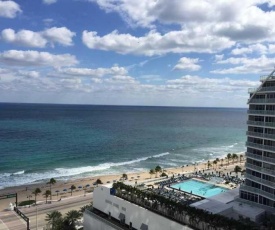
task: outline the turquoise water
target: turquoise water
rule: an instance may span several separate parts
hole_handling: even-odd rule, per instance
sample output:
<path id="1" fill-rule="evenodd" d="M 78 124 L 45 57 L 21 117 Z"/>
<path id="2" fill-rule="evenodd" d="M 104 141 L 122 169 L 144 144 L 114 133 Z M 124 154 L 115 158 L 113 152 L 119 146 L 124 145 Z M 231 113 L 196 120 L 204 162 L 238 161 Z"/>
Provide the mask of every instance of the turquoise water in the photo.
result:
<path id="1" fill-rule="evenodd" d="M 212 184 L 204 182 L 193 180 L 192 179 L 187 181 L 172 185 L 171 187 L 174 188 L 179 189 L 182 191 L 183 191 L 197 195 L 204 197 L 210 197 L 216 195 L 217 195 L 228 190 L 228 189 L 216 186 Z"/>
<path id="2" fill-rule="evenodd" d="M 245 151 L 245 137 L 247 114 L 246 109 L 223 108 L 200 108 L 166 107 L 118 106 L 73 105 L 21 104 L 14 104 L 0 103 L 0 188 L 46 181 L 53 177 L 58 180 L 65 180 L 90 176 L 99 176 L 105 174 L 120 174 L 130 172 L 148 171 L 158 165 L 165 168 L 180 166 L 222 157 L 230 153 L 235 153 Z"/>

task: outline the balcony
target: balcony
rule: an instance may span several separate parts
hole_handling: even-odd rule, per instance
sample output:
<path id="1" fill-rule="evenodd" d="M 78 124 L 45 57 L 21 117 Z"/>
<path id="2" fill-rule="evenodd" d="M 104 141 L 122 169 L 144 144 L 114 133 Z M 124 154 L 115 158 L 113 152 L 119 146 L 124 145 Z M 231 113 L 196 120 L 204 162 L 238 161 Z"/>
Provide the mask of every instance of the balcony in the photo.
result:
<path id="1" fill-rule="evenodd" d="M 246 157 L 251 158 L 257 160 L 262 160 L 262 156 L 247 152 L 246 151 L 246 155 L 245 153 Z"/>
<path id="2" fill-rule="evenodd" d="M 275 177 L 275 170 L 263 168 L 261 168 L 261 171 L 267 174 L 274 175 Z"/>
<path id="3" fill-rule="evenodd" d="M 266 162 L 275 164 L 275 158 L 267 157 L 263 156 L 262 159 L 263 161 L 267 161 Z"/>
<path id="4" fill-rule="evenodd" d="M 248 126 L 249 125 L 256 126 L 271 127 L 271 128 L 275 127 L 275 122 L 270 122 L 256 121 L 249 121 L 251 120 L 247 121 Z"/>
<path id="5" fill-rule="evenodd" d="M 274 98 L 260 99 L 254 98 L 256 99 L 251 99 L 250 101 L 248 100 L 250 104 L 260 104 L 273 103 L 271 104 L 275 103 L 275 99 Z"/>
<path id="6" fill-rule="evenodd" d="M 270 86 L 266 87 L 261 87 L 259 90 L 259 92 L 264 92 L 271 91 L 275 91 L 275 86 Z"/>
<path id="7" fill-rule="evenodd" d="M 273 182 L 266 180 L 260 178 L 247 173 L 246 173 L 245 177 L 248 179 L 253 180 L 253 181 L 258 182 L 264 185 L 271 187 L 271 186 L 274 187 L 275 187 L 275 182 Z"/>
<path id="8" fill-rule="evenodd" d="M 240 188 L 240 190 L 250 192 L 252 193 L 261 195 L 273 200 L 275 199 L 275 195 L 271 193 L 269 193 L 260 189 L 259 189 L 245 185 L 241 185 Z"/>
<path id="9" fill-rule="evenodd" d="M 274 115 L 275 117 L 275 111 L 271 110 L 248 110 L 247 113 L 253 115 L 253 114 L 258 115 Z"/>
<path id="10" fill-rule="evenodd" d="M 259 88 L 249 88 L 248 91 L 248 93 L 252 94 L 256 92 L 258 89 Z"/>
<path id="11" fill-rule="evenodd" d="M 247 136 L 258 137 L 270 139 L 274 139 L 275 141 L 275 134 L 270 134 L 255 132 L 247 131 L 246 134 Z"/>
<path id="12" fill-rule="evenodd" d="M 270 151 L 275 152 L 275 146 L 271 146 L 262 144 L 259 144 L 251 142 L 246 142 L 246 146 L 249 147 L 255 148 L 259 149 L 266 150 Z"/>
<path id="13" fill-rule="evenodd" d="M 254 165 L 253 165 L 249 163 L 245 163 L 245 167 L 250 168 L 250 169 L 255 170 L 259 172 L 263 171 L 262 170 L 262 167 L 261 167 Z"/>

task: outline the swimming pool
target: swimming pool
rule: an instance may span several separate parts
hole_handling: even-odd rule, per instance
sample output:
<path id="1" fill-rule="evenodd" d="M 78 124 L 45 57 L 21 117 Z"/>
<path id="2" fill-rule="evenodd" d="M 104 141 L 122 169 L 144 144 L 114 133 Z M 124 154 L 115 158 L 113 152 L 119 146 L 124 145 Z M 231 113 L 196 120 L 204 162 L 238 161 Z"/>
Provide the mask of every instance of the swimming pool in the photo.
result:
<path id="1" fill-rule="evenodd" d="M 203 197 L 210 197 L 219 194 L 228 190 L 228 189 L 221 187 L 205 182 L 198 181 L 196 180 L 191 179 L 180 183 L 179 183 L 171 185 L 172 188 L 179 189 L 186 192 Z"/>

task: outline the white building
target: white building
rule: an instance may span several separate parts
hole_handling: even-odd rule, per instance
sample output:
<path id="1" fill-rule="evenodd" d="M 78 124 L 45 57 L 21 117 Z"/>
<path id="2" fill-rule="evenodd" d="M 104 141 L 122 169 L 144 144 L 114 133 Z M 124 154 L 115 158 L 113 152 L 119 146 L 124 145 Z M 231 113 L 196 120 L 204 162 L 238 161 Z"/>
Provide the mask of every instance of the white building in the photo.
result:
<path id="1" fill-rule="evenodd" d="M 93 205 L 94 209 L 98 211 L 99 215 L 94 212 L 85 211 L 84 216 L 84 230 L 107 230 L 126 229 L 149 230 L 190 230 L 191 228 L 178 223 L 167 218 L 150 211 L 142 207 L 129 202 L 111 194 L 111 185 L 105 185 L 95 188 L 93 196 Z M 110 218 L 108 219 L 100 216 L 100 213 L 103 213 Z"/>

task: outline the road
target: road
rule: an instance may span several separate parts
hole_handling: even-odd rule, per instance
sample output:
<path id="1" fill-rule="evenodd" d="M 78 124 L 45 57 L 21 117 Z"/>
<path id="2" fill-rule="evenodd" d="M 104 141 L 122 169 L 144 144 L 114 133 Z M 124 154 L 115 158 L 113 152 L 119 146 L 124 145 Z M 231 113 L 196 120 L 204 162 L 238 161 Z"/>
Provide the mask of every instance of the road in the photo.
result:
<path id="1" fill-rule="evenodd" d="M 53 202 L 50 204 L 40 204 L 34 207 L 27 207 L 20 209 L 30 220 L 30 229 L 33 230 L 37 229 L 42 230 L 43 228 L 47 224 L 45 220 L 46 214 L 52 211 L 57 210 L 61 212 L 64 217 L 69 210 L 79 210 L 83 206 L 90 204 L 92 200 L 92 193 L 87 193 L 86 196 L 81 195 L 81 196 L 70 197 L 57 202 Z M 18 216 L 12 211 L 7 212 L 0 212 L 0 230 L 15 230 L 15 228 L 9 226 L 17 226 L 16 230 L 26 230 L 26 226 L 23 220 L 20 220 Z M 37 221 L 38 228 L 36 228 L 36 219 Z"/>

